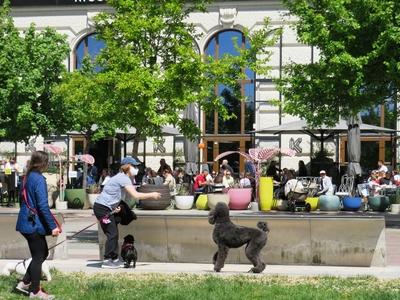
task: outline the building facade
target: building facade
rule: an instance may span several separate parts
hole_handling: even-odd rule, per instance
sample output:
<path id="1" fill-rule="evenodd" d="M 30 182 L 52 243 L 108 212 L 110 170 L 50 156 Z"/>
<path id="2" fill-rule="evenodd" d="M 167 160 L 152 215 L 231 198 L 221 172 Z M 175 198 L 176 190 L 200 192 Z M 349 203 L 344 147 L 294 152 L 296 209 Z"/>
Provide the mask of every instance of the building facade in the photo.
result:
<path id="1" fill-rule="evenodd" d="M 272 68 L 271 74 L 265 77 L 249 72 L 246 79 L 240 82 L 242 95 L 246 97 L 246 102 L 241 102 L 234 98 L 227 89 L 222 86 L 216 87 L 215 91 L 223 97 L 229 110 L 237 115 L 237 120 L 222 122 L 216 113 L 209 115 L 199 112 L 204 149 L 199 149 L 199 161 L 218 167 L 217 163 L 212 164 L 214 157 L 227 150 L 238 150 L 245 151 L 253 147 L 294 147 L 299 154 L 293 158 L 282 157 L 281 166 L 296 169 L 300 159 L 308 163 L 312 154 L 316 151 L 318 143 L 307 135 L 270 135 L 251 133 L 261 129 L 294 121 L 294 117 L 281 112 L 279 107 L 272 103 L 277 100 L 283 101 L 282 96 L 276 89 L 273 79 L 281 76 L 284 65 L 291 62 L 309 63 L 318 60 L 318 49 L 300 44 L 296 38 L 296 33 L 292 26 L 294 19 L 287 16 L 287 11 L 280 1 L 270 0 L 251 1 L 215 1 L 209 8 L 207 13 L 191 13 L 189 22 L 193 22 L 201 36 L 196 42 L 200 53 L 217 58 L 225 53 L 233 53 L 232 37 L 236 37 L 245 48 L 247 42 L 242 34 L 244 27 L 252 31 L 262 27 L 264 18 L 269 16 L 272 27 L 283 27 L 283 33 L 275 46 L 271 48 L 273 54 L 269 64 Z M 28 27 L 33 21 L 39 29 L 49 26 L 66 35 L 71 51 L 68 59 L 65 63 L 70 72 L 79 67 L 85 54 L 95 55 L 100 51 L 104 44 L 96 39 L 93 24 L 93 18 L 99 11 L 110 11 L 104 0 L 14 0 L 12 4 L 12 14 L 16 26 L 22 30 Z M 150 139 L 140 144 L 139 157 L 147 166 L 157 169 L 160 158 L 164 157 L 171 166 L 184 161 L 183 144 L 184 138 L 180 136 L 165 136 L 161 142 L 155 143 Z M 93 150 L 97 156 L 100 169 L 117 162 L 123 153 L 123 144 L 120 139 L 111 138 L 93 145 Z M 368 157 L 368 161 L 382 159 L 388 161 L 390 149 L 395 149 L 391 144 L 387 144 L 388 140 L 376 136 L 368 138 L 369 148 L 373 149 L 374 157 Z M 85 142 L 82 136 L 54 137 L 55 142 L 63 146 L 70 155 L 80 154 Z M 346 157 L 344 151 L 345 139 L 336 138 L 325 145 L 334 160 L 345 163 Z M 235 155 L 227 158 L 237 172 L 244 170 L 244 161 Z M 14 151 L 14 144 L 2 143 L 0 147 L 0 156 Z M 29 154 L 23 156 L 27 146 L 19 143 L 16 147 L 20 160 L 24 161 Z M 378 119 L 380 123 L 375 125 L 386 125 L 385 120 L 384 107 L 379 107 Z M 40 137 L 30 143 L 39 147 L 45 141 Z M 132 145 L 127 142 L 127 153 L 131 151 Z M 396 128 L 397 118 L 391 121 Z"/>

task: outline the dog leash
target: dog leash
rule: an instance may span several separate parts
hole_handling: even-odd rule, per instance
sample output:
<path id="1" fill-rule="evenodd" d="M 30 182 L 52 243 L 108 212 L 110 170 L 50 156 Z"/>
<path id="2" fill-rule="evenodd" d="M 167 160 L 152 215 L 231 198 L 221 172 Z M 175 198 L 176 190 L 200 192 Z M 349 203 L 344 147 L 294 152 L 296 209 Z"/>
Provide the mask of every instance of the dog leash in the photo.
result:
<path id="1" fill-rule="evenodd" d="M 97 224 L 99 222 L 97 221 L 89 225 L 77 232 L 68 238 L 70 238 L 71 239 L 76 236 L 78 235 L 89 228 Z M 69 239 L 67 238 L 63 240 L 48 248 L 48 250 L 50 250 L 54 248 L 67 241 Z M 107 218 L 116 213 L 116 212 L 114 209 L 113 211 L 105 215 L 103 218 Z"/>
<path id="2" fill-rule="evenodd" d="M 87 226 L 74 234 L 71 237 L 70 235 L 70 239 L 78 235 L 89 228 L 97 224 L 98 223 L 97 221 L 93 223 L 88 226 Z M 69 239 L 67 238 L 63 240 L 48 248 L 48 250 L 50 250 L 54 248 L 67 241 Z"/>

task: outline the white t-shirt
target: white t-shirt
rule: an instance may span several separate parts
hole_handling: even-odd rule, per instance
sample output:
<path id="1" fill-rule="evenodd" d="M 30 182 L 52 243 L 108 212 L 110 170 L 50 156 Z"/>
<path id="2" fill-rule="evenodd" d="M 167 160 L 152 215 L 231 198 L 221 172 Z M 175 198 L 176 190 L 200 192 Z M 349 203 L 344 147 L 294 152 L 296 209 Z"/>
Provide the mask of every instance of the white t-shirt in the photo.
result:
<path id="1" fill-rule="evenodd" d="M 377 170 L 380 172 L 384 172 L 384 173 L 388 172 L 388 168 L 384 165 L 383 165 Z"/>
<path id="2" fill-rule="evenodd" d="M 105 184 L 102 193 L 96 198 L 95 202 L 100 204 L 106 206 L 112 210 L 117 207 L 121 200 L 125 198 L 125 192 L 124 188 L 127 186 L 132 186 L 132 182 L 129 176 L 121 172 L 116 175 L 110 178 L 110 180 Z"/>

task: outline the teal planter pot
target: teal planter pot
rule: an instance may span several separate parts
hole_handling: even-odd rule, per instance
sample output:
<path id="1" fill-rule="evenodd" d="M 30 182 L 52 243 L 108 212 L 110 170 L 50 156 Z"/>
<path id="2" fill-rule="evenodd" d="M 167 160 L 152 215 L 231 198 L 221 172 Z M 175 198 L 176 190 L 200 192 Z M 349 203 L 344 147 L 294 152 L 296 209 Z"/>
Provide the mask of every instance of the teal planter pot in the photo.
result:
<path id="1" fill-rule="evenodd" d="M 65 199 L 68 203 L 68 208 L 75 209 L 82 209 L 86 201 L 87 194 L 85 189 L 66 189 L 65 192 Z"/>
<path id="2" fill-rule="evenodd" d="M 357 211 L 361 208 L 362 202 L 362 201 L 361 197 L 353 197 L 347 196 L 349 197 L 344 197 L 343 202 L 343 210 L 350 211 Z"/>
<path id="3" fill-rule="evenodd" d="M 389 197 L 387 196 L 374 196 L 368 198 L 368 204 L 371 209 L 375 211 L 378 211 L 383 212 L 388 208 L 390 204 Z"/>
<path id="4" fill-rule="evenodd" d="M 338 196 L 334 195 L 323 195 L 319 197 L 319 209 L 322 211 L 338 211 L 340 207 L 340 200 Z"/>

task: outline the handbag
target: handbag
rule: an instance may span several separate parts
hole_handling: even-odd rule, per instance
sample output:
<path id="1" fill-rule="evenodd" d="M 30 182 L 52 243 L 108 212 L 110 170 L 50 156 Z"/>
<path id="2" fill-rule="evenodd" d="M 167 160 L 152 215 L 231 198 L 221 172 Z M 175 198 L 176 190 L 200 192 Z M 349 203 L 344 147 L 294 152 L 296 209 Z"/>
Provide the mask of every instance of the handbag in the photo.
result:
<path id="1" fill-rule="evenodd" d="M 26 178 L 23 183 L 23 189 L 22 191 L 23 199 L 29 211 L 29 215 L 28 220 L 32 222 L 36 222 L 34 220 L 35 216 L 38 216 L 37 210 L 36 209 L 31 207 L 29 204 L 28 200 L 25 186 L 26 182 Z M 60 232 L 61 234 L 62 232 L 62 227 L 61 225 L 56 218 L 52 212 L 51 214 L 52 218 Z"/>
<path id="2" fill-rule="evenodd" d="M 118 223 L 122 225 L 127 225 L 131 223 L 132 221 L 137 219 L 137 217 L 135 213 L 131 210 L 129 206 L 126 202 L 122 200 L 119 205 L 121 209 L 120 212 L 116 213 L 115 215 L 116 223 Z"/>

